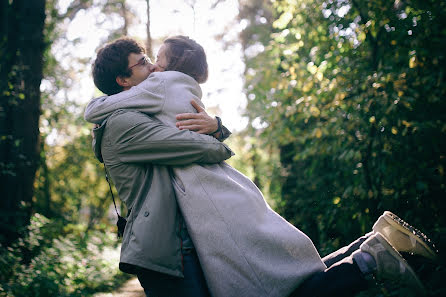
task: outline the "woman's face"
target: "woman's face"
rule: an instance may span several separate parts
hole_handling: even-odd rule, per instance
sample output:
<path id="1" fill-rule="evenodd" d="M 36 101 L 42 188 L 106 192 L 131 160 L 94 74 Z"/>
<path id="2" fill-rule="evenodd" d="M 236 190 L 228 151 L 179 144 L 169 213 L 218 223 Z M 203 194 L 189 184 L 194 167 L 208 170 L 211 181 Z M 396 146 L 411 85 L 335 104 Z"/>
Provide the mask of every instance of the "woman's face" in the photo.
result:
<path id="1" fill-rule="evenodd" d="M 163 44 L 160 48 L 157 55 L 156 62 L 154 65 L 155 67 L 155 71 L 160 72 L 165 71 L 166 67 L 167 67 L 168 63 L 166 56 L 166 52 L 167 48 L 166 44 Z"/>

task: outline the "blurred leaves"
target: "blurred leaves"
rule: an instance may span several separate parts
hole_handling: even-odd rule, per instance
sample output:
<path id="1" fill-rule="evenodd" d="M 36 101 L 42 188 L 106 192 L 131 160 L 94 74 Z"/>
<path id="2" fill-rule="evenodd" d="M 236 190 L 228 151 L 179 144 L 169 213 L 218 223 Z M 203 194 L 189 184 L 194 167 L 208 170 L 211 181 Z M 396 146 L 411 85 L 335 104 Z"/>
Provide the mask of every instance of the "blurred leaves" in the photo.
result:
<path id="1" fill-rule="evenodd" d="M 21 207 L 30 207 L 34 215 L 26 233 L 9 247 L 0 247 L 0 296 L 84 296 L 98 290 L 108 290 L 123 278 L 118 271 L 116 253 L 116 240 L 113 223 L 116 215 L 108 212 L 112 202 L 101 164 L 95 160 L 91 147 L 90 125 L 83 120 L 83 105 L 76 103 L 75 93 L 79 88 L 82 74 L 88 71 L 88 66 L 91 58 L 78 58 L 72 49 L 80 39 L 69 40 L 67 33 L 69 23 L 76 19 L 78 13 L 93 10 L 119 18 L 124 12 L 124 0 L 106 1 L 74 0 L 63 3 L 57 0 L 46 0 L 46 17 L 44 33 L 47 47 L 43 56 L 44 76 L 40 86 L 40 142 L 39 168 L 34 181 L 34 196 L 31 202 Z M 9 85 L 6 96 L 13 96 L 19 100 L 27 100 L 23 93 L 14 93 L 13 85 Z M 109 28 L 121 36 L 123 28 L 114 26 Z M 13 173 L 14 168 L 10 166 L 1 169 Z M 12 143 L 16 146 L 22 145 L 18 139 Z M 13 73 L 18 73 L 21 69 L 13 69 Z M 112 4 L 119 6 L 113 9 Z"/>
<path id="2" fill-rule="evenodd" d="M 0 296 L 87 296 L 98 290 L 108 290 L 127 277 L 118 271 L 117 264 L 119 257 L 119 251 L 115 244 L 115 236 L 104 230 L 91 231 L 88 237 L 82 237 L 74 230 L 66 227 L 63 234 L 54 231 L 60 231 L 57 221 L 51 220 L 36 213 L 32 218 L 26 235 L 12 246 L 6 249 L 0 246 Z"/>
<path id="3" fill-rule="evenodd" d="M 442 250 L 446 247 L 445 239 L 441 236 L 446 228 L 445 207 L 441 200 L 446 197 L 444 172 L 446 148 L 445 126 L 446 112 L 445 55 L 446 35 L 444 30 L 446 10 L 446 4 L 435 1 L 357 1 L 353 0 L 325 1 L 300 0 L 296 1 L 277 0 L 272 2 L 272 7 L 266 6 L 253 12 L 258 17 L 264 14 L 272 14 L 269 30 L 254 34 L 253 38 L 260 40 L 264 50 L 254 55 L 250 54 L 251 43 L 245 34 L 259 31 L 254 28 L 260 24 L 251 23 L 242 34 L 246 61 L 245 89 L 249 100 L 246 113 L 251 122 L 251 134 L 259 135 L 257 147 L 275 147 L 280 153 L 280 162 L 272 178 L 281 183 L 281 194 L 274 196 L 276 208 L 285 218 L 309 235 L 323 255 L 343 246 L 369 230 L 376 219 L 385 209 L 393 211 L 428 233 Z M 442 265 L 438 271 L 446 271 Z M 242 1 L 256 3 L 260 1 Z"/>

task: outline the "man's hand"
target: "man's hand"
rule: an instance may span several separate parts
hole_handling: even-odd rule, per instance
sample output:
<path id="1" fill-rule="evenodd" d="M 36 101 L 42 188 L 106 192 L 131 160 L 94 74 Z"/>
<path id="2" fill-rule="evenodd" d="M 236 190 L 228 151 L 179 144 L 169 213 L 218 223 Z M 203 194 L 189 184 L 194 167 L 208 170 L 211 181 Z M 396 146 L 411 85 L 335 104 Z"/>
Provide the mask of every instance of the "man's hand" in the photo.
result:
<path id="1" fill-rule="evenodd" d="M 186 129 L 192 131 L 202 134 L 212 134 L 218 130 L 218 121 L 216 118 L 209 116 L 206 112 L 195 100 L 191 100 L 191 105 L 196 109 L 198 113 L 186 113 L 178 114 L 176 117 L 177 122 L 176 125 L 180 130 Z"/>

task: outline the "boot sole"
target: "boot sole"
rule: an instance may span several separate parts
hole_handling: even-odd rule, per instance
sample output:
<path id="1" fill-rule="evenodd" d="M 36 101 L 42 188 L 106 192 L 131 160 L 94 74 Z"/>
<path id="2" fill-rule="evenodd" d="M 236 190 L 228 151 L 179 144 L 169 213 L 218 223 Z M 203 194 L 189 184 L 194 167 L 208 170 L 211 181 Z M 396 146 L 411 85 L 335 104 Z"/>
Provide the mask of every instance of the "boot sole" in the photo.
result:
<path id="1" fill-rule="evenodd" d="M 396 215 L 389 211 L 384 211 L 383 217 L 386 221 L 396 229 L 407 235 L 411 237 L 415 237 L 416 241 L 424 247 L 428 252 L 431 256 L 430 258 L 434 261 L 437 257 L 438 252 L 433 242 L 423 233 L 419 230 L 415 228 L 402 219 Z"/>

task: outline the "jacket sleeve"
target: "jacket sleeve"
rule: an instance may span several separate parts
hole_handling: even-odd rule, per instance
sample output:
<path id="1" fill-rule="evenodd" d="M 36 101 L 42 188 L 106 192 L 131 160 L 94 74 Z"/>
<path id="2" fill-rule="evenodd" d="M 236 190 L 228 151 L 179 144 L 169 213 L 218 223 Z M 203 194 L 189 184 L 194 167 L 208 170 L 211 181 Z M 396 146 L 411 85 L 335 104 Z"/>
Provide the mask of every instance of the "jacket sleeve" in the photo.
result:
<path id="1" fill-rule="evenodd" d="M 166 126 L 157 120 L 139 112 L 133 111 L 119 111 L 108 118 L 107 128 L 109 131 L 108 136 L 109 145 L 113 147 L 120 161 L 126 163 L 150 163 L 162 165 L 187 165 L 193 163 L 217 163 L 230 158 L 233 154 L 229 147 L 210 136 Z"/>
<path id="2" fill-rule="evenodd" d="M 222 128 L 222 130 L 220 134 L 220 138 L 219 136 L 217 139 L 222 142 L 226 140 L 232 133 L 228 128 L 223 125 Z"/>
<path id="3" fill-rule="evenodd" d="M 163 76 L 152 74 L 145 80 L 136 86 L 134 86 L 128 90 L 109 96 L 104 96 L 92 99 L 87 106 L 84 115 L 85 120 L 89 122 L 99 124 L 115 111 L 121 109 L 137 110 L 147 114 L 155 114 L 161 111 L 165 102 L 165 83 Z"/>

